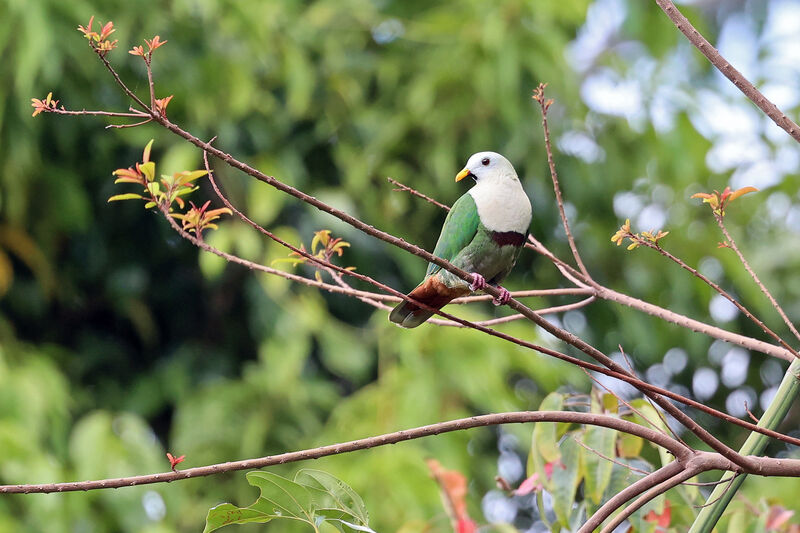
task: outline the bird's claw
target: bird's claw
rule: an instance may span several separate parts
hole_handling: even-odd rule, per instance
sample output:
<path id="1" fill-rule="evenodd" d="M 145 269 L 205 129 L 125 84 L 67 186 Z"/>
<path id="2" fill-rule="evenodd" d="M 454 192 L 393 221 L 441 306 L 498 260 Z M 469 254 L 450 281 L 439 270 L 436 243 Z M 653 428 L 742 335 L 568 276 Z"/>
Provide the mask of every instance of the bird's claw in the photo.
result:
<path id="1" fill-rule="evenodd" d="M 485 278 L 481 275 L 477 273 L 472 273 L 473 281 L 469 286 L 469 288 L 472 292 L 484 289 L 487 285 Z"/>
<path id="2" fill-rule="evenodd" d="M 506 305 L 511 298 L 510 292 L 502 286 L 498 286 L 498 288 L 500 295 L 492 300 L 492 302 L 495 306 Z"/>

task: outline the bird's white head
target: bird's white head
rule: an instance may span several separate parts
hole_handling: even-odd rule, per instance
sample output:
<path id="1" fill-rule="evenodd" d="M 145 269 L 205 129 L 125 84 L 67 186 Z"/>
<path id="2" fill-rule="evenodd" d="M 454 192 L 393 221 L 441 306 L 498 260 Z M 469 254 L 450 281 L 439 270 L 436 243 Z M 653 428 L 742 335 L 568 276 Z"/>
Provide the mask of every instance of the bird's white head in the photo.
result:
<path id="1" fill-rule="evenodd" d="M 478 183 L 492 180 L 502 180 L 507 179 L 518 180 L 517 175 L 511 163 L 503 156 L 495 152 L 486 151 L 474 154 L 470 157 L 464 169 L 457 174 L 455 181 L 459 181 L 467 177 L 472 177 Z"/>

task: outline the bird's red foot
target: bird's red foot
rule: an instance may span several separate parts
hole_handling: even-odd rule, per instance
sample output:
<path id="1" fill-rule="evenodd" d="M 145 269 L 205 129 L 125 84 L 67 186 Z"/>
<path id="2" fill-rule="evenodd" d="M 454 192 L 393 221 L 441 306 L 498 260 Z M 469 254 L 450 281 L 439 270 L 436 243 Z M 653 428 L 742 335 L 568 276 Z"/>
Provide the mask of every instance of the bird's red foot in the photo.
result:
<path id="1" fill-rule="evenodd" d="M 511 295 L 509 291 L 501 286 L 497 286 L 500 293 L 498 297 L 493 299 L 492 302 L 495 306 L 506 305 L 511 298 Z"/>
<path id="2" fill-rule="evenodd" d="M 469 286 L 469 288 L 472 292 L 484 289 L 487 285 L 485 278 L 481 275 L 477 273 L 472 273 L 473 281 Z"/>

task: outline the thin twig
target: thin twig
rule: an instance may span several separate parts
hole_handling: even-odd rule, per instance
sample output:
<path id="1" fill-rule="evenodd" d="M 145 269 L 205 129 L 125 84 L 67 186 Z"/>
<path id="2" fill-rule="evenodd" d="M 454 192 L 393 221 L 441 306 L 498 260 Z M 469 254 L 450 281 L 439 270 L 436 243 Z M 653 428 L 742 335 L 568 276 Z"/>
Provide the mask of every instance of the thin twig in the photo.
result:
<path id="1" fill-rule="evenodd" d="M 581 440 L 573 436 L 573 440 L 578 444 L 588 451 L 592 453 L 605 460 L 636 473 L 643 475 L 648 475 L 653 472 L 644 470 L 622 462 L 606 455 L 582 442 Z"/>
<path id="2" fill-rule="evenodd" d="M 778 303 L 750 266 L 748 262 L 743 255 L 725 226 L 722 216 L 715 213 L 715 218 L 719 227 L 727 240 L 729 247 L 734 250 L 740 261 L 748 273 L 765 296 L 766 296 L 773 307 L 779 314 L 789 329 L 796 338 L 800 341 L 800 334 Z"/>
<path id="3" fill-rule="evenodd" d="M 582 274 L 590 281 L 591 277 L 583 262 L 579 253 L 573 236 L 571 232 L 568 220 L 566 215 L 558 178 L 554 162 L 547 119 L 547 112 L 554 100 L 545 98 L 544 91 L 546 84 L 540 83 L 534 93 L 533 98 L 539 103 L 542 115 L 542 123 L 546 152 L 559 212 L 570 248 L 577 265 Z"/>
<path id="4" fill-rule="evenodd" d="M 573 303 L 539 309 L 536 309 L 535 312 L 542 315 L 560 313 L 581 308 L 591 303 L 596 299 L 592 296 L 587 298 Z M 486 326 L 496 325 L 518 320 L 524 318 L 524 315 L 518 313 L 516 314 L 474 323 Z M 467 327 L 461 324 L 454 323 L 437 319 L 429 319 L 428 322 L 443 326 Z"/>
<path id="5" fill-rule="evenodd" d="M 393 190 L 398 191 L 404 191 L 409 193 L 437 206 L 442 209 L 448 212 L 450 211 L 450 207 L 432 198 L 421 193 L 415 189 L 404 184 L 388 176 L 387 180 L 394 185 L 395 185 L 399 188 Z"/>
<path id="6" fill-rule="evenodd" d="M 692 505 L 693 508 L 697 509 L 701 509 L 712 506 L 725 497 L 727 492 L 730 488 L 735 480 L 740 474 L 739 473 L 735 473 L 728 478 L 723 478 L 715 482 L 711 482 L 711 484 L 718 485 L 723 483 L 727 483 L 728 487 L 717 497 L 712 500 L 701 505 Z"/>

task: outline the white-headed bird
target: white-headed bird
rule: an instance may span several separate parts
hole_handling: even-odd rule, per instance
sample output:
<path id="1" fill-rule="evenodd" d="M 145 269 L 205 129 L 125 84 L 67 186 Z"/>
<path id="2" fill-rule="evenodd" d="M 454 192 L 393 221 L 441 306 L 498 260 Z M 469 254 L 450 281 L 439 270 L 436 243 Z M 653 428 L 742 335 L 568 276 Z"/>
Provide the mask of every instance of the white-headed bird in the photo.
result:
<path id="1" fill-rule="evenodd" d="M 507 303 L 510 297 L 509 292 L 498 285 L 511 271 L 527 238 L 532 215 L 531 204 L 511 163 L 503 156 L 494 152 L 479 152 L 470 157 L 465 168 L 456 175 L 456 182 L 470 176 L 477 183 L 455 202 L 446 218 L 433 254 L 472 274 L 472 283 L 468 283 L 437 265 L 430 263 L 424 280 L 408 296 L 438 310 L 453 299 L 483 288 L 488 284 L 498 287 L 502 295 L 493 302 L 499 305 Z M 404 300 L 394 308 L 389 317 L 390 321 L 406 328 L 417 327 L 435 313 Z"/>

